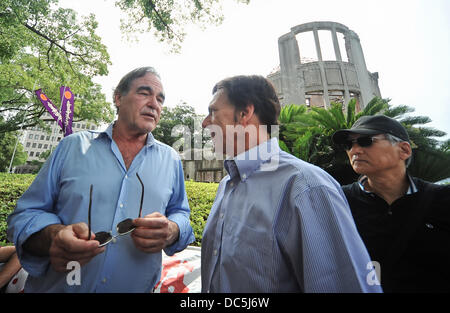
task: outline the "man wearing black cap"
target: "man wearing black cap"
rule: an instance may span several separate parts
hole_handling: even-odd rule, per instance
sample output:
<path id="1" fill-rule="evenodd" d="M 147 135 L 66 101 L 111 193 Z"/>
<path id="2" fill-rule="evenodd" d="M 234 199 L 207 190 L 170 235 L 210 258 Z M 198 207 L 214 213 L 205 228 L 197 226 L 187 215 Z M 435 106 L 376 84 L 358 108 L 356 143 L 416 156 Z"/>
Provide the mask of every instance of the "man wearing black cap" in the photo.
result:
<path id="1" fill-rule="evenodd" d="M 337 131 L 332 138 L 334 143 L 344 146 L 354 171 L 361 175 L 357 182 L 343 187 L 359 232 L 368 250 L 374 265 L 379 269 L 381 284 L 385 292 L 450 292 L 450 272 L 448 268 L 450 264 L 450 185 L 444 186 L 433 184 L 411 176 L 406 172 L 412 153 L 408 133 L 398 121 L 383 115 L 375 116 L 362 116 L 350 129 Z"/>

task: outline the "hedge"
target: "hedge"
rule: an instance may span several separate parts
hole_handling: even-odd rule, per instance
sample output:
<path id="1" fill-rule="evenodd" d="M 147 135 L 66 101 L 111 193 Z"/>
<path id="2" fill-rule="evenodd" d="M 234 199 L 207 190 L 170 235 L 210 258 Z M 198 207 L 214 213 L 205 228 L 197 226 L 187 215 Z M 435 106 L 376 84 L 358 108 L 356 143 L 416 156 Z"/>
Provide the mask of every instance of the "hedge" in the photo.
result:
<path id="1" fill-rule="evenodd" d="M 218 183 L 203 183 L 190 181 L 186 181 L 185 184 L 191 211 L 191 225 L 194 231 L 196 241 L 192 245 L 200 246 L 204 227 L 217 191 Z M 14 210 L 17 200 L 29 186 L 35 178 L 35 174 L 14 174 L 0 173 L 0 246 L 11 244 L 7 241 L 6 234 L 7 225 L 6 222 L 7 216 Z"/>
<path id="2" fill-rule="evenodd" d="M 36 176 L 32 174 L 14 174 L 0 173 L 0 245 L 7 245 L 6 232 L 7 226 L 6 219 L 10 213 L 14 210 L 17 200 L 29 186 Z"/>

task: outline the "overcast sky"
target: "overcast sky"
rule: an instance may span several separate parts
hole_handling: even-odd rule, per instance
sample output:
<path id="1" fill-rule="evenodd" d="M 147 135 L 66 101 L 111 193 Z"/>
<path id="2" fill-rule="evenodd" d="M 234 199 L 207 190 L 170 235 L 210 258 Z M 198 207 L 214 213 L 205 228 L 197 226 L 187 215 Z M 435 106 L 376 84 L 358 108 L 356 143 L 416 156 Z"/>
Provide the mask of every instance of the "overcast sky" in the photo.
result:
<path id="1" fill-rule="evenodd" d="M 416 108 L 414 115 L 426 115 L 433 120 L 427 125 L 447 132 L 450 139 L 450 0 L 313 0 L 309 1 L 291 0 L 251 0 L 249 6 L 230 0 L 224 0 L 223 9 L 225 20 L 220 26 L 209 26 L 205 31 L 194 27 L 187 27 L 188 34 L 179 54 L 171 54 L 165 45 L 157 42 L 150 34 L 140 35 L 137 43 L 129 42 L 121 36 L 119 27 L 120 11 L 114 7 L 114 0 L 60 0 L 61 6 L 75 8 L 80 14 L 95 13 L 99 22 L 98 33 L 107 47 L 112 61 L 108 77 L 97 78 L 107 96 L 107 100 L 112 102 L 111 92 L 122 76 L 133 68 L 149 65 L 155 67 L 161 75 L 166 94 L 166 105 L 173 106 L 183 101 L 195 108 L 197 113 L 205 114 L 211 97 L 211 90 L 216 82 L 226 77 L 242 74 L 258 74 L 266 76 L 279 64 L 277 39 L 295 25 L 316 21 L 332 21 L 342 23 L 358 34 L 360 38 L 368 71 L 379 73 L 379 85 L 382 97 L 392 99 L 391 105 L 406 105 Z"/>

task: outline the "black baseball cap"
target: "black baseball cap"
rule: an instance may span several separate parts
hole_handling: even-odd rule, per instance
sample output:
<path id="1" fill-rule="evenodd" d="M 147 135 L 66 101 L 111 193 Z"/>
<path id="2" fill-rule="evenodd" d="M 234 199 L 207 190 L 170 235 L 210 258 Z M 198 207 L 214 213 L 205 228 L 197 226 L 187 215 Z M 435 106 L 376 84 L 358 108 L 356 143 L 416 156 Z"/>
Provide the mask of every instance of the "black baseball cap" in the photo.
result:
<path id="1" fill-rule="evenodd" d="M 336 144 L 344 144 L 350 134 L 374 135 L 379 134 L 390 134 L 405 141 L 409 142 L 409 138 L 408 134 L 406 130 L 401 123 L 394 119 L 383 115 L 376 115 L 372 116 L 363 116 L 356 121 L 350 129 L 336 131 L 332 136 L 332 141 Z"/>

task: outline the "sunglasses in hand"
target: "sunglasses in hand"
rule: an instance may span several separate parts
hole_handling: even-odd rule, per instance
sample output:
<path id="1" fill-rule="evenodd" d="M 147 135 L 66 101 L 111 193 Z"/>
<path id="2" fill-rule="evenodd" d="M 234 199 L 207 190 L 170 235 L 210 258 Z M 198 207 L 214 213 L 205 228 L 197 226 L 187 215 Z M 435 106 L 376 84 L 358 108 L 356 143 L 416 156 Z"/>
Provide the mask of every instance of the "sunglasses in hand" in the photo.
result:
<path id="1" fill-rule="evenodd" d="M 116 224 L 118 225 L 116 227 L 117 233 L 116 237 L 112 235 L 112 231 L 106 232 L 108 231 L 100 231 L 95 233 L 95 240 L 99 241 L 100 244 L 99 247 L 105 246 L 109 243 L 115 238 L 122 235 L 125 235 L 133 231 L 137 227 L 133 223 L 133 219 L 128 218 Z M 92 239 L 91 238 L 91 215 L 92 199 L 93 185 L 90 185 L 90 193 L 88 213 L 88 222 L 89 236 L 88 240 Z M 141 217 L 143 203 L 144 191 L 144 186 L 142 181 L 137 172 L 136 175 L 141 185 L 141 195 L 139 213 L 138 217 Z"/>
<path id="2" fill-rule="evenodd" d="M 373 143 L 374 141 L 379 140 L 384 140 L 385 138 L 376 137 L 372 136 L 363 136 L 356 138 L 352 139 L 348 139 L 342 144 L 345 149 L 347 150 L 351 150 L 354 144 L 356 143 L 361 147 L 370 147 Z"/>

